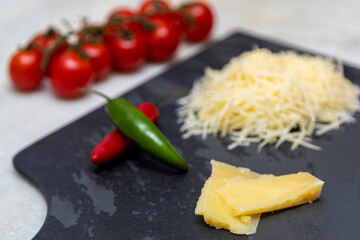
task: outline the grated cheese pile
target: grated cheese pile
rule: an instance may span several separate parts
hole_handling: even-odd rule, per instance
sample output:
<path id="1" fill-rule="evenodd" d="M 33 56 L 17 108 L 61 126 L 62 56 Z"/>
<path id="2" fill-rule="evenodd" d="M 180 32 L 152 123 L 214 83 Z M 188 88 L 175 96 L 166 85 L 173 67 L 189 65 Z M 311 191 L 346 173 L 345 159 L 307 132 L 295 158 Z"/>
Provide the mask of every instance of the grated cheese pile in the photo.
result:
<path id="1" fill-rule="evenodd" d="M 232 59 L 222 70 L 205 69 L 205 75 L 201 80 L 195 83 L 189 95 L 178 100 L 178 115 L 182 124 L 181 130 L 185 139 L 198 134 L 204 138 L 210 134 L 224 136 L 229 136 L 232 142 L 227 149 L 232 149 L 238 146 L 247 146 L 254 142 L 259 142 L 259 152 L 265 144 L 274 143 L 276 148 L 285 142 L 291 142 L 291 150 L 301 146 L 316 150 L 322 149 L 310 142 L 313 134 L 320 135 L 337 128 L 343 123 L 356 121 L 352 116 L 355 112 L 360 110 L 359 99 L 360 89 L 343 76 L 342 67 L 337 66 L 332 60 L 306 55 L 299 55 L 290 51 L 274 53 L 266 49 L 255 49 Z"/>

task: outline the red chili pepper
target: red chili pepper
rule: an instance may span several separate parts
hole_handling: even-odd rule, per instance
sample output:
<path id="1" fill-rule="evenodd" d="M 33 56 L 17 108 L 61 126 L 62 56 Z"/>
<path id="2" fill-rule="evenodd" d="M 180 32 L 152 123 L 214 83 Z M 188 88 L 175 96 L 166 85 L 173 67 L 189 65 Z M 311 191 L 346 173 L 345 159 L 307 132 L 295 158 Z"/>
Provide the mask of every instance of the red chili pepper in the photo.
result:
<path id="1" fill-rule="evenodd" d="M 103 164 L 108 162 L 125 153 L 132 145 L 132 141 L 117 129 L 116 129 L 105 136 L 94 148 L 91 154 L 91 161 L 96 164 Z M 142 112 L 154 123 L 158 120 L 159 112 L 155 105 L 145 102 L 136 107 Z"/>
<path id="2" fill-rule="evenodd" d="M 158 119 L 159 115 L 159 112 L 155 105 L 151 103 L 145 102 L 137 106 L 138 109 L 142 112 L 154 123 L 156 123 Z"/>

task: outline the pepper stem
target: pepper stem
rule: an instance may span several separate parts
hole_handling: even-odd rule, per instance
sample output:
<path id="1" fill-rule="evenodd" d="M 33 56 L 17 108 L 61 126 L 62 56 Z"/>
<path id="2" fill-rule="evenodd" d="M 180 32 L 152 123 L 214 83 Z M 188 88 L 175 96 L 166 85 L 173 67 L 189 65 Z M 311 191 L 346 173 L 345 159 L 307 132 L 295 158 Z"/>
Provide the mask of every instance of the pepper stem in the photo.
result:
<path id="1" fill-rule="evenodd" d="M 86 88 L 77 88 L 77 91 L 84 93 L 90 93 L 100 96 L 104 98 L 108 101 L 112 100 L 109 97 L 102 93 L 98 91 Z"/>
<path id="2" fill-rule="evenodd" d="M 189 91 L 187 90 L 180 90 L 176 91 L 173 91 L 169 93 L 164 95 L 157 99 L 154 103 L 155 106 L 159 106 L 162 102 L 166 101 L 166 100 L 171 98 L 184 96 L 189 94 Z"/>
<path id="3" fill-rule="evenodd" d="M 60 46 L 62 44 L 65 42 L 65 38 L 62 36 L 60 36 L 55 43 L 53 47 L 46 51 L 45 52 L 44 57 L 41 63 L 41 68 L 44 72 L 46 70 L 49 62 L 50 58 L 52 55 Z"/>

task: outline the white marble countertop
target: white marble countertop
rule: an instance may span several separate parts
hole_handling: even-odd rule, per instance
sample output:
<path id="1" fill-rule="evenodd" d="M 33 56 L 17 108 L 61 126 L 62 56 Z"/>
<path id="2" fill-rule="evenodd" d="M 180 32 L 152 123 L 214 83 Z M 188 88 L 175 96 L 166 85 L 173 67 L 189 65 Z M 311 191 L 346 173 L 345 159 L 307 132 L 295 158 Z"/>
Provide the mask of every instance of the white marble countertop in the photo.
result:
<path id="1" fill-rule="evenodd" d="M 0 8 L 0 129 L 0 239 L 6 240 L 31 239 L 41 227 L 46 215 L 46 203 L 40 192 L 30 183 L 16 172 L 12 165 L 12 158 L 18 151 L 94 109 L 105 102 L 96 96 L 89 96 L 73 101 L 67 101 L 56 98 L 50 90 L 48 82 L 37 92 L 26 94 L 16 92 L 12 89 L 7 74 L 7 67 L 9 56 L 19 44 L 23 44 L 35 33 L 43 29 L 50 24 L 60 24 L 62 18 L 66 18 L 75 23 L 81 16 L 86 15 L 92 20 L 102 20 L 114 6 L 124 6 L 137 7 L 140 1 L 112 0 L 61 0 L 15 0 L 9 1 L 1 0 Z M 350 0 L 320 0 L 316 1 L 308 0 L 299 1 L 277 0 L 213 0 L 209 2 L 213 5 L 216 15 L 216 24 L 211 40 L 221 39 L 236 30 L 248 31 L 253 34 L 295 45 L 314 51 L 343 59 L 358 67 L 360 63 L 360 1 Z M 170 62 L 162 64 L 148 64 L 139 71 L 133 74 L 114 74 L 110 76 L 103 82 L 93 85 L 94 88 L 110 96 L 115 96 L 125 92 L 150 79 L 163 71 L 171 65 L 190 57 L 205 47 L 206 43 L 198 45 L 182 44 L 176 57 Z M 184 1 L 172 0 L 173 5 Z"/>

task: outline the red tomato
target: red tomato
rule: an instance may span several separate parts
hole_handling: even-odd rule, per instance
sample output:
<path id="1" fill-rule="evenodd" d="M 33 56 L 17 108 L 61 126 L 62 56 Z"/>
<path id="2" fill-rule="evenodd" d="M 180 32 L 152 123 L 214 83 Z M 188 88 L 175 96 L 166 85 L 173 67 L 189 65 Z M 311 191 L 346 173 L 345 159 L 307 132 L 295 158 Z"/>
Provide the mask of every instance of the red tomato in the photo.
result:
<path id="1" fill-rule="evenodd" d="M 205 39 L 209 34 L 212 28 L 213 24 L 213 15 L 210 8 L 206 3 L 202 2 L 195 2 L 181 7 L 181 11 L 183 11 L 185 15 L 185 20 L 187 20 L 187 24 L 184 30 L 186 36 L 189 41 L 201 41 Z"/>
<path id="2" fill-rule="evenodd" d="M 162 0 L 145 0 L 140 6 L 140 13 L 148 14 L 149 15 L 153 15 L 157 13 L 165 12 L 170 10 L 170 5 L 168 1 Z"/>
<path id="3" fill-rule="evenodd" d="M 42 55 L 39 51 L 32 49 L 27 50 L 20 50 L 15 53 L 12 57 L 10 61 L 9 68 L 9 72 L 11 80 L 13 84 L 18 90 L 23 91 L 29 91 L 34 90 L 40 86 L 41 81 L 44 77 L 44 73 L 41 69 Z"/>
<path id="4" fill-rule="evenodd" d="M 130 29 L 135 31 L 136 30 L 142 30 L 143 28 L 142 24 L 134 18 L 135 18 L 135 13 L 130 10 L 126 8 L 118 8 L 109 16 L 108 20 L 108 24 L 106 27 L 105 31 L 109 32 L 109 29 L 111 32 L 115 31 L 119 31 L 121 27 L 122 28 Z"/>
<path id="5" fill-rule="evenodd" d="M 181 32 L 179 26 L 172 21 L 170 21 L 164 17 L 156 16 L 149 19 L 155 26 L 154 30 L 147 34 L 147 56 L 148 60 L 153 61 L 164 61 L 170 59 L 174 54 L 180 42 Z"/>
<path id="6" fill-rule="evenodd" d="M 87 88 L 92 81 L 94 77 L 94 71 L 89 59 L 84 58 L 80 56 L 78 52 L 68 50 L 56 56 L 52 63 L 50 67 L 50 77 L 53 89 L 57 95 L 63 98 L 73 98 L 78 97 L 82 95 L 82 93 L 78 91 L 78 88 Z"/>
<path id="7" fill-rule="evenodd" d="M 172 12 L 165 13 L 165 17 L 166 17 L 177 24 L 181 32 L 184 30 L 186 25 L 184 16 L 178 11 L 170 11 Z"/>
<path id="8" fill-rule="evenodd" d="M 109 14 L 108 21 L 111 21 L 113 19 L 121 19 L 131 17 L 135 15 L 130 9 L 124 8 L 117 8 L 119 9 L 115 9 L 110 15 Z"/>
<path id="9" fill-rule="evenodd" d="M 110 71 L 112 62 L 111 61 L 111 55 L 109 50 L 106 45 L 102 42 L 100 43 L 83 43 L 82 45 L 82 49 L 86 55 L 87 54 L 90 58 L 90 61 L 93 67 L 94 72 L 95 76 L 94 76 L 96 81 L 103 79 Z"/>
<path id="10" fill-rule="evenodd" d="M 181 14 L 176 11 L 172 11 L 170 8 L 170 5 L 168 1 L 160 0 L 146 0 L 141 4 L 139 12 L 148 16 L 153 17 L 153 16 L 162 17 L 166 18 L 168 21 L 172 21 L 176 23 L 180 28 L 180 30 L 182 29 L 183 21 L 184 23 L 184 18 Z"/>
<path id="11" fill-rule="evenodd" d="M 48 50 L 54 46 L 60 37 L 61 37 L 59 33 L 52 29 L 50 29 L 45 33 L 41 33 L 35 36 L 31 42 L 33 43 L 35 48 L 39 47 L 40 49 L 38 50 Z M 59 53 L 67 49 L 68 45 L 68 44 L 65 40 L 64 43 L 60 45 L 53 55 L 54 55 L 57 53 Z"/>
<path id="12" fill-rule="evenodd" d="M 119 32 L 106 35 L 105 38 L 106 43 L 111 51 L 113 64 L 113 69 L 120 71 L 130 71 L 134 70 L 138 68 L 145 62 L 146 56 L 146 40 L 143 33 L 140 31 L 129 31 L 128 34 L 123 33 Z"/>

